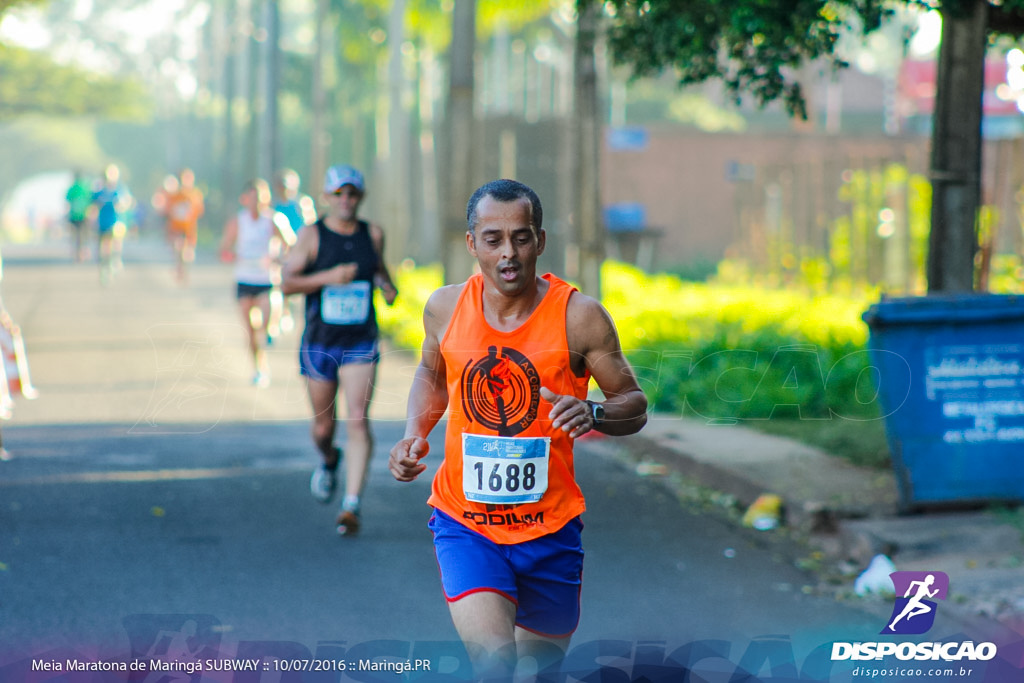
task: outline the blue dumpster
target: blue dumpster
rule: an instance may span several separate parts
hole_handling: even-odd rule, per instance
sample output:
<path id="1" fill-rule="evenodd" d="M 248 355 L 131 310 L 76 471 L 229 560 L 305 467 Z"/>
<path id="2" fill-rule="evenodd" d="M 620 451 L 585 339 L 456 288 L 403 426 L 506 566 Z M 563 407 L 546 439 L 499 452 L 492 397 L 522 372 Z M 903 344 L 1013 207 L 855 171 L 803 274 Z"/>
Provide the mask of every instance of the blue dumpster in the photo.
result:
<path id="1" fill-rule="evenodd" d="M 885 414 L 886 433 L 904 511 L 937 505 L 1024 501 L 1024 297 L 1015 295 L 965 294 L 883 299 L 862 315 L 870 330 L 870 354 L 877 373 L 879 400 Z"/>

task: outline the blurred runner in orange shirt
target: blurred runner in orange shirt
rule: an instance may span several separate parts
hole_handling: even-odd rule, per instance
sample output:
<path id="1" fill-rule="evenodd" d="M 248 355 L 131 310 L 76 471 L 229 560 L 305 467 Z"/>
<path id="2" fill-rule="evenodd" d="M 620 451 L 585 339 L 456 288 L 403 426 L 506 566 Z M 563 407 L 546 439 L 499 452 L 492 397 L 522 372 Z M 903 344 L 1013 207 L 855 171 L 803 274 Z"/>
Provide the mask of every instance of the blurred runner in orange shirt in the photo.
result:
<path id="1" fill-rule="evenodd" d="M 195 178 L 192 169 L 186 168 L 179 173 L 179 185 L 176 191 L 169 194 L 167 198 L 166 209 L 168 237 L 174 249 L 176 258 L 176 273 L 178 282 L 184 285 L 187 281 L 187 266 L 194 261 L 198 232 L 198 221 L 204 212 L 204 195 L 195 185 Z"/>

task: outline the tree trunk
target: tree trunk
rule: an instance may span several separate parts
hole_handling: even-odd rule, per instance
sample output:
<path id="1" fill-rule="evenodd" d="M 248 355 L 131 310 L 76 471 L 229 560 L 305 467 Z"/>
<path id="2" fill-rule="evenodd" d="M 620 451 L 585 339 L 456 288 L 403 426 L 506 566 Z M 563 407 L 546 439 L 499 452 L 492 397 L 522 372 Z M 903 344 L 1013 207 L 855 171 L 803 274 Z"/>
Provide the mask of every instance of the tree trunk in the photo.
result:
<path id="1" fill-rule="evenodd" d="M 580 1 L 575 48 L 575 106 L 574 110 L 576 147 L 574 181 L 576 185 L 576 200 L 573 219 L 573 231 L 576 237 L 579 257 L 578 275 L 581 292 L 600 299 L 600 271 L 604 256 L 604 243 L 605 231 L 601 213 L 600 184 L 600 152 L 601 126 L 598 99 L 595 47 L 600 8 L 598 3 Z"/>
<path id="2" fill-rule="evenodd" d="M 416 229 L 420 238 L 414 257 L 422 263 L 435 263 L 441 260 L 442 251 L 441 210 L 441 188 L 438 178 L 438 152 L 435 110 L 436 95 L 433 85 L 436 73 L 440 68 L 433 52 L 425 40 L 421 39 L 420 58 L 417 63 L 418 137 L 419 151 L 417 157 L 419 164 L 418 180 L 420 201 L 420 215 Z"/>
<path id="3" fill-rule="evenodd" d="M 402 47 L 405 40 L 405 26 L 406 0 L 393 0 L 389 16 L 388 31 L 389 56 L 387 70 L 386 108 L 387 112 L 386 127 L 387 145 L 378 145 L 378 154 L 384 157 L 380 159 L 386 185 L 381 188 L 385 203 L 386 226 L 393 249 L 400 245 L 407 252 L 412 235 L 411 176 L 410 162 L 412 157 L 409 113 L 406 106 L 407 81 L 404 68 Z"/>
<path id="4" fill-rule="evenodd" d="M 246 95 L 247 101 L 247 115 L 243 157 L 244 161 L 242 168 L 251 176 L 258 172 L 260 165 L 260 124 L 265 105 L 260 92 L 261 56 L 261 46 L 257 39 L 256 32 L 262 31 L 257 0 L 243 0 L 243 22 L 247 18 L 254 31 L 247 36 L 245 52 L 243 56 Z"/>
<path id="5" fill-rule="evenodd" d="M 267 28 L 266 63 L 266 103 L 261 176 L 269 182 L 280 166 L 279 117 L 280 64 L 281 60 L 280 39 L 280 11 L 277 0 L 267 0 L 264 11 Z"/>
<path id="6" fill-rule="evenodd" d="M 446 163 L 441 170 L 445 205 L 441 213 L 444 217 L 444 247 L 442 255 L 445 282 L 449 284 L 464 281 L 472 272 L 472 260 L 465 247 L 466 223 L 465 206 L 474 189 L 478 174 L 474 150 L 477 127 L 474 115 L 474 67 L 476 11 L 475 0 L 455 0 L 452 18 L 452 39 L 450 47 L 450 69 L 445 148 Z"/>
<path id="7" fill-rule="evenodd" d="M 969 292 L 974 290 L 974 262 L 977 249 L 976 222 L 980 199 L 982 101 L 988 6 L 986 0 L 973 0 L 965 5 L 962 13 L 944 12 L 941 47 L 939 57 L 930 171 L 933 191 L 927 271 L 929 293 Z"/>
<path id="8" fill-rule="evenodd" d="M 315 36 L 315 49 L 312 66 L 311 121 L 311 150 L 309 176 L 306 184 L 308 188 L 320 188 L 327 166 L 328 138 L 326 124 L 326 91 L 324 74 L 329 28 L 330 0 L 317 0 Z M 313 192 L 314 196 L 318 196 L 320 192 Z"/>
<path id="9" fill-rule="evenodd" d="M 225 55 L 223 95 L 225 103 L 223 122 L 223 139 L 221 168 L 219 212 L 214 217 L 215 225 L 222 226 L 235 208 L 236 172 L 237 152 L 235 118 L 235 105 L 242 37 L 239 32 L 240 18 L 237 0 L 232 0 L 228 3 L 227 32 L 227 50 Z"/>

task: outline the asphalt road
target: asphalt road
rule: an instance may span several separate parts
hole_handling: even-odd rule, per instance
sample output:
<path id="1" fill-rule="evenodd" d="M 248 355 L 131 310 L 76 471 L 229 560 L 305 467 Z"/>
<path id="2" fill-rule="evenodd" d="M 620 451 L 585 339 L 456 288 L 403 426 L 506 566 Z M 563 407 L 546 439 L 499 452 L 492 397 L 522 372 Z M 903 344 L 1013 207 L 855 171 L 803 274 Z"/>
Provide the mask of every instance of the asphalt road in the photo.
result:
<path id="1" fill-rule="evenodd" d="M 396 483 L 385 469 L 387 451 L 399 435 L 411 360 L 391 353 L 382 365 L 375 426 L 377 444 L 364 506 L 364 528 L 357 538 L 339 538 L 332 525 L 336 509 L 312 501 L 307 482 L 315 457 L 307 435 L 308 408 L 295 368 L 296 333 L 284 336 L 273 349 L 273 385 L 263 390 L 251 387 L 242 332 L 236 321 L 230 268 L 208 260 L 196 266 L 189 287 L 176 286 L 163 244 L 128 244 L 125 271 L 109 286 L 101 286 L 94 264 L 70 264 L 62 247 L 5 247 L 3 293 L 7 306 L 24 331 L 40 398 L 17 401 L 13 419 L 2 424 L 5 444 L 15 457 L 0 464 L 0 680 L 28 680 L 33 661 L 185 661 L 261 659 L 260 670 L 240 675 L 203 669 L 190 680 L 395 680 L 395 673 L 353 670 L 359 661 L 387 656 L 397 661 L 428 660 L 432 675 L 463 673 L 465 663 L 443 600 L 426 522 L 429 475 L 411 484 Z M 738 667 L 781 679 L 801 671 L 812 680 L 830 680 L 827 649 L 832 641 L 876 640 L 886 614 L 868 613 L 807 590 L 813 579 L 795 567 L 786 548 L 678 500 L 666 484 L 583 442 L 577 452 L 578 473 L 587 499 L 583 612 L 570 657 L 571 667 L 620 671 L 609 680 L 636 680 L 641 667 L 689 657 L 706 680 L 728 680 Z M 267 663 L 272 659 L 347 661 L 349 669 L 300 678 Z M 151 670 L 113 674 L 112 680 L 174 680 Z M 406 676 L 427 679 L 425 669 Z M 30 680 L 50 680 L 38 670 Z"/>

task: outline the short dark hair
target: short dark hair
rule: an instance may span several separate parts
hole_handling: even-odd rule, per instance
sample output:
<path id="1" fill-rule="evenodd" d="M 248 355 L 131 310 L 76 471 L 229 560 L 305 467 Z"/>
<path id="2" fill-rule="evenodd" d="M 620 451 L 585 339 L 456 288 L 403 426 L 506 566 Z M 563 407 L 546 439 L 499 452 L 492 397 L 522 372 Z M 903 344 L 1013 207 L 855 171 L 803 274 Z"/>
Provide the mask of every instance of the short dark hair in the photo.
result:
<path id="1" fill-rule="evenodd" d="M 531 207 L 531 225 L 534 229 L 535 233 L 539 234 L 542 227 L 543 211 L 541 202 L 535 191 L 528 186 L 518 181 L 507 179 L 499 179 L 487 183 L 477 189 L 470 198 L 467 205 L 467 222 L 469 232 L 474 233 L 477 220 L 477 206 L 484 197 L 489 196 L 500 202 L 513 202 L 525 197 L 529 200 Z"/>

